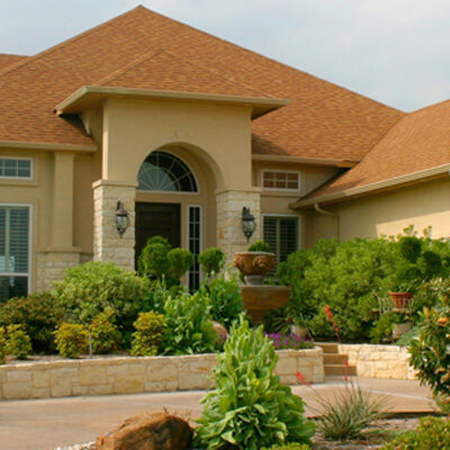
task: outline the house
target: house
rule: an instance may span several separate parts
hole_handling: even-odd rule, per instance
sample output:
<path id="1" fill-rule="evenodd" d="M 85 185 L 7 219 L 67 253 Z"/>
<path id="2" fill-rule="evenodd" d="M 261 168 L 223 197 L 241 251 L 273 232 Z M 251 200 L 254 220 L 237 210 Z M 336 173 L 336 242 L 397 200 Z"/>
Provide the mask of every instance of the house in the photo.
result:
<path id="1" fill-rule="evenodd" d="M 410 114 L 405 113 L 140 7 L 32 57 L 0 55 L 0 300 L 50 287 L 53 281 L 61 278 L 65 269 L 89 260 L 112 261 L 131 270 L 147 238 L 154 235 L 165 235 L 173 245 L 187 247 L 196 255 L 209 246 L 220 246 L 231 259 L 233 253 L 249 246 L 241 225 L 244 207 L 255 219 L 256 228 L 249 242 L 262 238 L 269 242 L 280 260 L 298 247 L 312 245 L 318 238 L 335 236 L 342 238 L 396 233 L 411 222 L 424 227 L 433 224 L 439 236 L 448 236 L 450 208 L 445 200 L 450 187 L 448 176 L 450 160 L 450 103 L 444 103 Z M 195 289 L 201 279 L 197 263 L 188 276 L 189 287 Z"/>

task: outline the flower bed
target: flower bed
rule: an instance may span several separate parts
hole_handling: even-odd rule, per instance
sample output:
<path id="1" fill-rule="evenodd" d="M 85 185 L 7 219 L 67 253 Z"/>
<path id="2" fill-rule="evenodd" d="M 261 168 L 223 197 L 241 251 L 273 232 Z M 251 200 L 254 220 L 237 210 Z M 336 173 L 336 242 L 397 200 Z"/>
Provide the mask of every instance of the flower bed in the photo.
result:
<path id="1" fill-rule="evenodd" d="M 211 375 L 216 362 L 216 354 L 198 354 L 200 355 L 141 357 L 109 357 L 88 359 L 9 363 L 0 367 L 0 400 L 62 397 L 71 396 L 122 394 L 202 389 L 211 388 Z M 301 372 L 305 381 L 315 383 L 324 381 L 323 360 L 322 348 L 301 350 L 282 350 L 277 352 L 279 359 L 276 371 L 284 384 L 298 384 L 296 373 Z"/>

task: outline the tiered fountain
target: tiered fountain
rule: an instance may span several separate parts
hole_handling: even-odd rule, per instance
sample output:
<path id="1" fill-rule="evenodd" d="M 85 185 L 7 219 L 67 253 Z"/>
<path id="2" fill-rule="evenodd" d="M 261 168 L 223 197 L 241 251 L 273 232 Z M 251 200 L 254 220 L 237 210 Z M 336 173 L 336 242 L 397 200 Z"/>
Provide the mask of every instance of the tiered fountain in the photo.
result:
<path id="1" fill-rule="evenodd" d="M 279 286 L 263 285 L 266 275 L 276 266 L 275 253 L 249 251 L 235 253 L 234 264 L 244 276 L 245 284 L 241 286 L 241 290 L 244 301 L 244 305 L 247 312 L 254 325 L 257 325 L 263 322 L 266 312 L 283 306 L 288 302 L 291 288 L 286 286 Z"/>

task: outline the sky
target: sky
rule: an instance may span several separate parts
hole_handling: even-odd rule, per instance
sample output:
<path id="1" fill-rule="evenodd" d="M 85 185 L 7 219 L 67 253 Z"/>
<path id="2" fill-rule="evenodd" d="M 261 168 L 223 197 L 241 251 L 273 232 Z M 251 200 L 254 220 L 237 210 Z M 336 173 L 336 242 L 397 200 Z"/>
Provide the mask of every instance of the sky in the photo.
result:
<path id="1" fill-rule="evenodd" d="M 450 0 L 153 0 L 149 1 L 113 0 L 0 0 L 0 53 L 10 53 L 32 55 L 116 16 L 140 4 L 170 17 L 297 68 L 407 112 L 450 98 Z"/>

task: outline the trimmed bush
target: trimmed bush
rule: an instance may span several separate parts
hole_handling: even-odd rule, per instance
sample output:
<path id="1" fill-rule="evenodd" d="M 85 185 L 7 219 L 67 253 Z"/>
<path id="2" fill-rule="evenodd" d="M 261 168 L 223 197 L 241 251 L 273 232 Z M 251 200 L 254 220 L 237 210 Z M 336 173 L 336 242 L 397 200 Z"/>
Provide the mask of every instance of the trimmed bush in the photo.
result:
<path id="1" fill-rule="evenodd" d="M 179 280 L 192 266 L 194 261 L 192 253 L 188 250 L 183 248 L 176 248 L 171 250 L 167 254 L 167 259 L 169 268 L 169 272 L 168 276 L 175 279 Z"/>
<path id="2" fill-rule="evenodd" d="M 421 419 L 417 430 L 405 432 L 389 443 L 384 445 L 380 450 L 446 450 L 450 449 L 450 423 L 448 419 L 429 417 Z"/>
<path id="3" fill-rule="evenodd" d="M 289 387 L 281 385 L 279 378 L 273 374 L 278 359 L 273 346 L 263 334 L 263 327 L 251 329 L 243 317 L 239 323 L 234 324 L 229 337 L 225 344 L 224 353 L 218 354 L 218 363 L 214 371 L 216 389 L 208 394 L 202 401 L 205 406 L 196 433 L 199 446 L 211 450 L 221 450 L 227 448 L 251 450 L 259 450 L 263 447 L 293 443 L 309 444 L 315 426 L 304 418 L 304 404 L 300 397 L 293 395 Z"/>
<path id="4" fill-rule="evenodd" d="M 97 315 L 89 326 L 89 330 L 91 334 L 92 346 L 92 350 L 94 354 L 106 354 L 111 353 L 119 348 L 121 337 L 120 333 L 117 327 L 114 323 L 114 311 L 108 307 L 105 311 Z"/>
<path id="5" fill-rule="evenodd" d="M 249 252 L 271 252 L 271 249 L 269 244 L 261 240 L 257 241 L 255 241 L 248 249 Z"/>
<path id="6" fill-rule="evenodd" d="M 75 358 L 88 351 L 89 343 L 89 333 L 81 324 L 75 324 L 63 323 L 54 334 L 55 336 L 56 347 L 61 357 Z"/>
<path id="7" fill-rule="evenodd" d="M 80 323 L 88 327 L 97 315 L 108 309 L 113 310 L 119 330 L 125 339 L 130 336 L 133 329 L 132 324 L 136 319 L 139 312 L 150 310 L 150 283 L 148 279 L 138 277 L 135 273 L 119 267 L 112 263 L 89 262 L 78 266 L 67 269 L 63 280 L 57 283 L 54 293 L 56 303 L 64 310 L 65 320 L 69 322 Z"/>
<path id="8" fill-rule="evenodd" d="M 53 333 L 62 321 L 63 313 L 62 309 L 58 307 L 51 293 L 47 292 L 32 294 L 26 297 L 9 299 L 5 304 L 0 304 L 0 326 L 6 327 L 14 324 L 21 325 L 23 330 L 29 335 L 35 353 L 42 352 L 51 353 L 55 352 Z"/>
<path id="9" fill-rule="evenodd" d="M 134 356 L 150 356 L 157 355 L 161 349 L 161 343 L 164 330 L 164 316 L 151 311 L 150 312 L 140 313 L 137 320 L 133 323 L 136 330 L 133 334 L 131 353 Z"/>
<path id="10" fill-rule="evenodd" d="M 165 305 L 165 317 L 166 329 L 163 339 L 164 354 L 172 354 L 176 355 L 187 354 L 210 353 L 216 351 L 218 347 L 218 338 L 213 326 L 210 313 L 210 298 L 199 292 L 192 296 L 187 293 L 177 297 L 168 299 Z"/>
<path id="11" fill-rule="evenodd" d="M 4 327 L 0 327 L 0 364 L 4 364 L 5 363 L 6 353 L 6 333 Z"/>
<path id="12" fill-rule="evenodd" d="M 219 274 L 225 264 L 226 260 L 226 256 L 224 252 L 219 248 L 211 247 L 201 252 L 198 258 L 198 261 L 201 266 L 204 273 L 208 278 L 215 274 Z"/>
<path id="13" fill-rule="evenodd" d="M 236 277 L 226 280 L 223 276 L 213 280 L 201 290 L 204 294 L 209 296 L 211 308 L 210 312 L 213 319 L 228 328 L 237 319 L 244 309 L 244 305 L 240 287 Z"/>
<path id="14" fill-rule="evenodd" d="M 29 336 L 26 334 L 21 325 L 9 325 L 6 330 L 7 332 L 7 339 L 6 348 L 7 354 L 15 356 L 18 359 L 26 359 L 31 354 L 32 350 L 31 340 Z"/>

